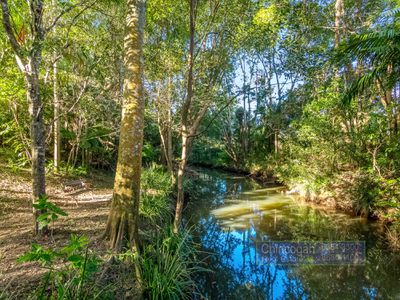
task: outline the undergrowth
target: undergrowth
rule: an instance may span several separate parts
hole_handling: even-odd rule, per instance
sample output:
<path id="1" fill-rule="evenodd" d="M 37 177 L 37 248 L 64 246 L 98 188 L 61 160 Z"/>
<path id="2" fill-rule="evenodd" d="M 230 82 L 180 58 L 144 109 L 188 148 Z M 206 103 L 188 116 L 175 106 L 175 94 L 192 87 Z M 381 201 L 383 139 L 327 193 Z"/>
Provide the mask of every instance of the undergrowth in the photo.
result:
<path id="1" fill-rule="evenodd" d="M 184 229 L 178 234 L 174 234 L 171 227 L 172 215 L 172 184 L 170 176 L 162 167 L 154 165 L 142 172 L 142 200 L 140 208 L 141 221 L 147 220 L 147 227 L 141 223 L 141 249 L 139 254 L 128 251 L 110 260 L 111 252 L 101 256 L 89 248 L 89 237 L 72 235 L 67 245 L 58 249 L 48 248 L 36 243 L 32 244 L 31 250 L 19 257 L 18 262 L 23 263 L 29 262 L 38 264 L 46 271 L 36 288 L 22 298 L 29 299 L 63 299 L 67 300 L 106 299 L 117 299 L 121 294 L 130 299 L 135 299 L 142 296 L 146 299 L 191 299 L 197 292 L 194 280 L 194 275 L 205 270 L 198 259 L 198 251 L 189 231 Z M 38 217 L 42 225 L 48 225 L 62 216 L 67 217 L 66 213 L 43 197 L 38 203 L 36 208 L 46 211 Z M 133 288 L 125 289 L 127 285 L 131 287 L 137 286 L 134 270 L 139 270 L 143 295 Z M 0 299 L 16 299 L 21 297 L 0 292 Z M 110 268 L 110 261 L 114 261 L 114 266 Z M 108 274 L 106 270 L 111 270 L 114 274 Z"/>

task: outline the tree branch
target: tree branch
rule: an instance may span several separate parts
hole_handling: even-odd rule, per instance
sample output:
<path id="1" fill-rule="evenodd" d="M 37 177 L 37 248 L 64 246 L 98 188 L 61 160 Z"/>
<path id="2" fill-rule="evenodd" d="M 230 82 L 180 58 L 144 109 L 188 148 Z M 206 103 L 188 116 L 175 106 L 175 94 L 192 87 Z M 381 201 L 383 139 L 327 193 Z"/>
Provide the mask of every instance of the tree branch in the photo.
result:
<path id="1" fill-rule="evenodd" d="M 7 37 L 16 56 L 16 58 L 18 65 L 21 70 L 21 71 L 26 72 L 25 67 L 26 64 L 23 51 L 16 38 L 11 24 L 10 18 L 10 14 L 8 4 L 8 0 L 0 0 L 1 4 L 2 12 L 2 20 L 3 24 Z"/>
<path id="2" fill-rule="evenodd" d="M 85 3 L 88 0 L 83 0 L 78 3 L 74 5 L 72 5 L 62 10 L 62 12 L 54 18 L 54 19 L 50 26 L 45 29 L 45 33 L 46 33 L 52 30 L 57 24 L 63 16 L 77 7 L 78 7 Z M 95 4 L 95 1 L 88 5 L 88 7 L 89 7 Z M 6 0 L 2 0 L 0 1 L 4 1 Z"/>
<path id="3" fill-rule="evenodd" d="M 213 117 L 211 120 L 201 132 L 197 133 L 191 133 L 189 137 L 196 137 L 201 135 L 207 131 L 208 129 L 219 115 L 238 97 L 244 93 L 243 91 L 239 91 L 239 92 L 232 96 L 222 108 L 218 110 L 218 111 Z M 250 90 L 254 89 L 255 88 L 251 88 Z M 209 107 L 210 106 L 207 106 L 207 110 Z"/>

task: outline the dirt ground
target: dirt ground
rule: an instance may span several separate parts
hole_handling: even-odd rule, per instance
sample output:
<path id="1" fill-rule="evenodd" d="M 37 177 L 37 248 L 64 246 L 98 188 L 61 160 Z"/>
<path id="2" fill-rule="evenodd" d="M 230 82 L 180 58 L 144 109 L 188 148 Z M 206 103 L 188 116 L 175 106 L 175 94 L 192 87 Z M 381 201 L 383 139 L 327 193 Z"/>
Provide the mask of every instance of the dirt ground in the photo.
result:
<path id="1" fill-rule="evenodd" d="M 32 235 L 33 222 L 30 193 L 31 187 L 29 170 L 12 170 L 5 164 L 0 164 L 0 298 L 3 291 L 12 291 L 13 296 L 23 295 L 28 291 L 35 289 L 44 271 L 38 263 L 16 263 L 17 257 L 30 249 L 33 241 L 49 247 L 57 248 L 66 245 L 71 234 L 84 235 L 89 236 L 91 243 L 90 248 L 100 255 L 106 253 L 106 244 L 100 239 L 105 226 L 112 192 L 113 179 L 111 175 L 97 174 L 92 175 L 88 178 L 82 179 L 91 188 L 81 188 L 70 191 L 65 191 L 64 183 L 69 180 L 52 174 L 47 176 L 47 191 L 49 200 L 57 204 L 68 213 L 68 217 L 62 217 L 54 223 L 52 236 L 37 238 Z"/>

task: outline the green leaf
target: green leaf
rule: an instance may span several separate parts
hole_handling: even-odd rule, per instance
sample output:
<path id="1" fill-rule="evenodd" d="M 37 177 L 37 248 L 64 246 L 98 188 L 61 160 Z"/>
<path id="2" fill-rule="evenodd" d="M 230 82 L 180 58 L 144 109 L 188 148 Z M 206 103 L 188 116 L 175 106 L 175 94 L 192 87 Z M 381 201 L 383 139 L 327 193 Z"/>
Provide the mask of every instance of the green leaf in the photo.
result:
<path id="1" fill-rule="evenodd" d="M 70 255 L 68 258 L 68 262 L 69 261 L 75 264 L 84 260 L 84 257 L 82 255 L 76 254 L 72 254 L 74 255 Z"/>

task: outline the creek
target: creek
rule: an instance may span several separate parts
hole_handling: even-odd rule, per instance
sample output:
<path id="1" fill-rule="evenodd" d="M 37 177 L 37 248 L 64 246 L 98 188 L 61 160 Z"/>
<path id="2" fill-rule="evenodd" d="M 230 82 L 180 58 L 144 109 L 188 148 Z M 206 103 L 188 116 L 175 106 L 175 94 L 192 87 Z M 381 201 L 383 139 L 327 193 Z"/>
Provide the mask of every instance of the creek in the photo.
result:
<path id="1" fill-rule="evenodd" d="M 399 253 L 389 251 L 384 236 L 384 228 L 380 223 L 334 211 L 325 210 L 301 203 L 291 196 L 286 195 L 282 187 L 273 187 L 263 188 L 252 180 L 244 177 L 201 169 L 202 179 L 198 179 L 189 192 L 192 198 L 184 214 L 185 222 L 192 226 L 196 242 L 200 244 L 204 254 L 205 267 L 211 270 L 198 276 L 197 280 L 200 293 L 209 299 L 393 299 L 400 299 L 400 257 Z M 279 261 L 277 257 L 265 252 L 265 244 L 283 245 L 278 242 L 294 245 L 301 243 L 323 245 L 343 245 L 343 241 L 351 245 L 363 245 L 361 258 L 357 260 L 340 260 L 333 263 L 327 260 L 326 253 L 316 255 L 322 260 L 304 260 L 297 257 L 290 263 Z M 349 248 L 345 254 L 351 254 L 355 251 Z"/>

